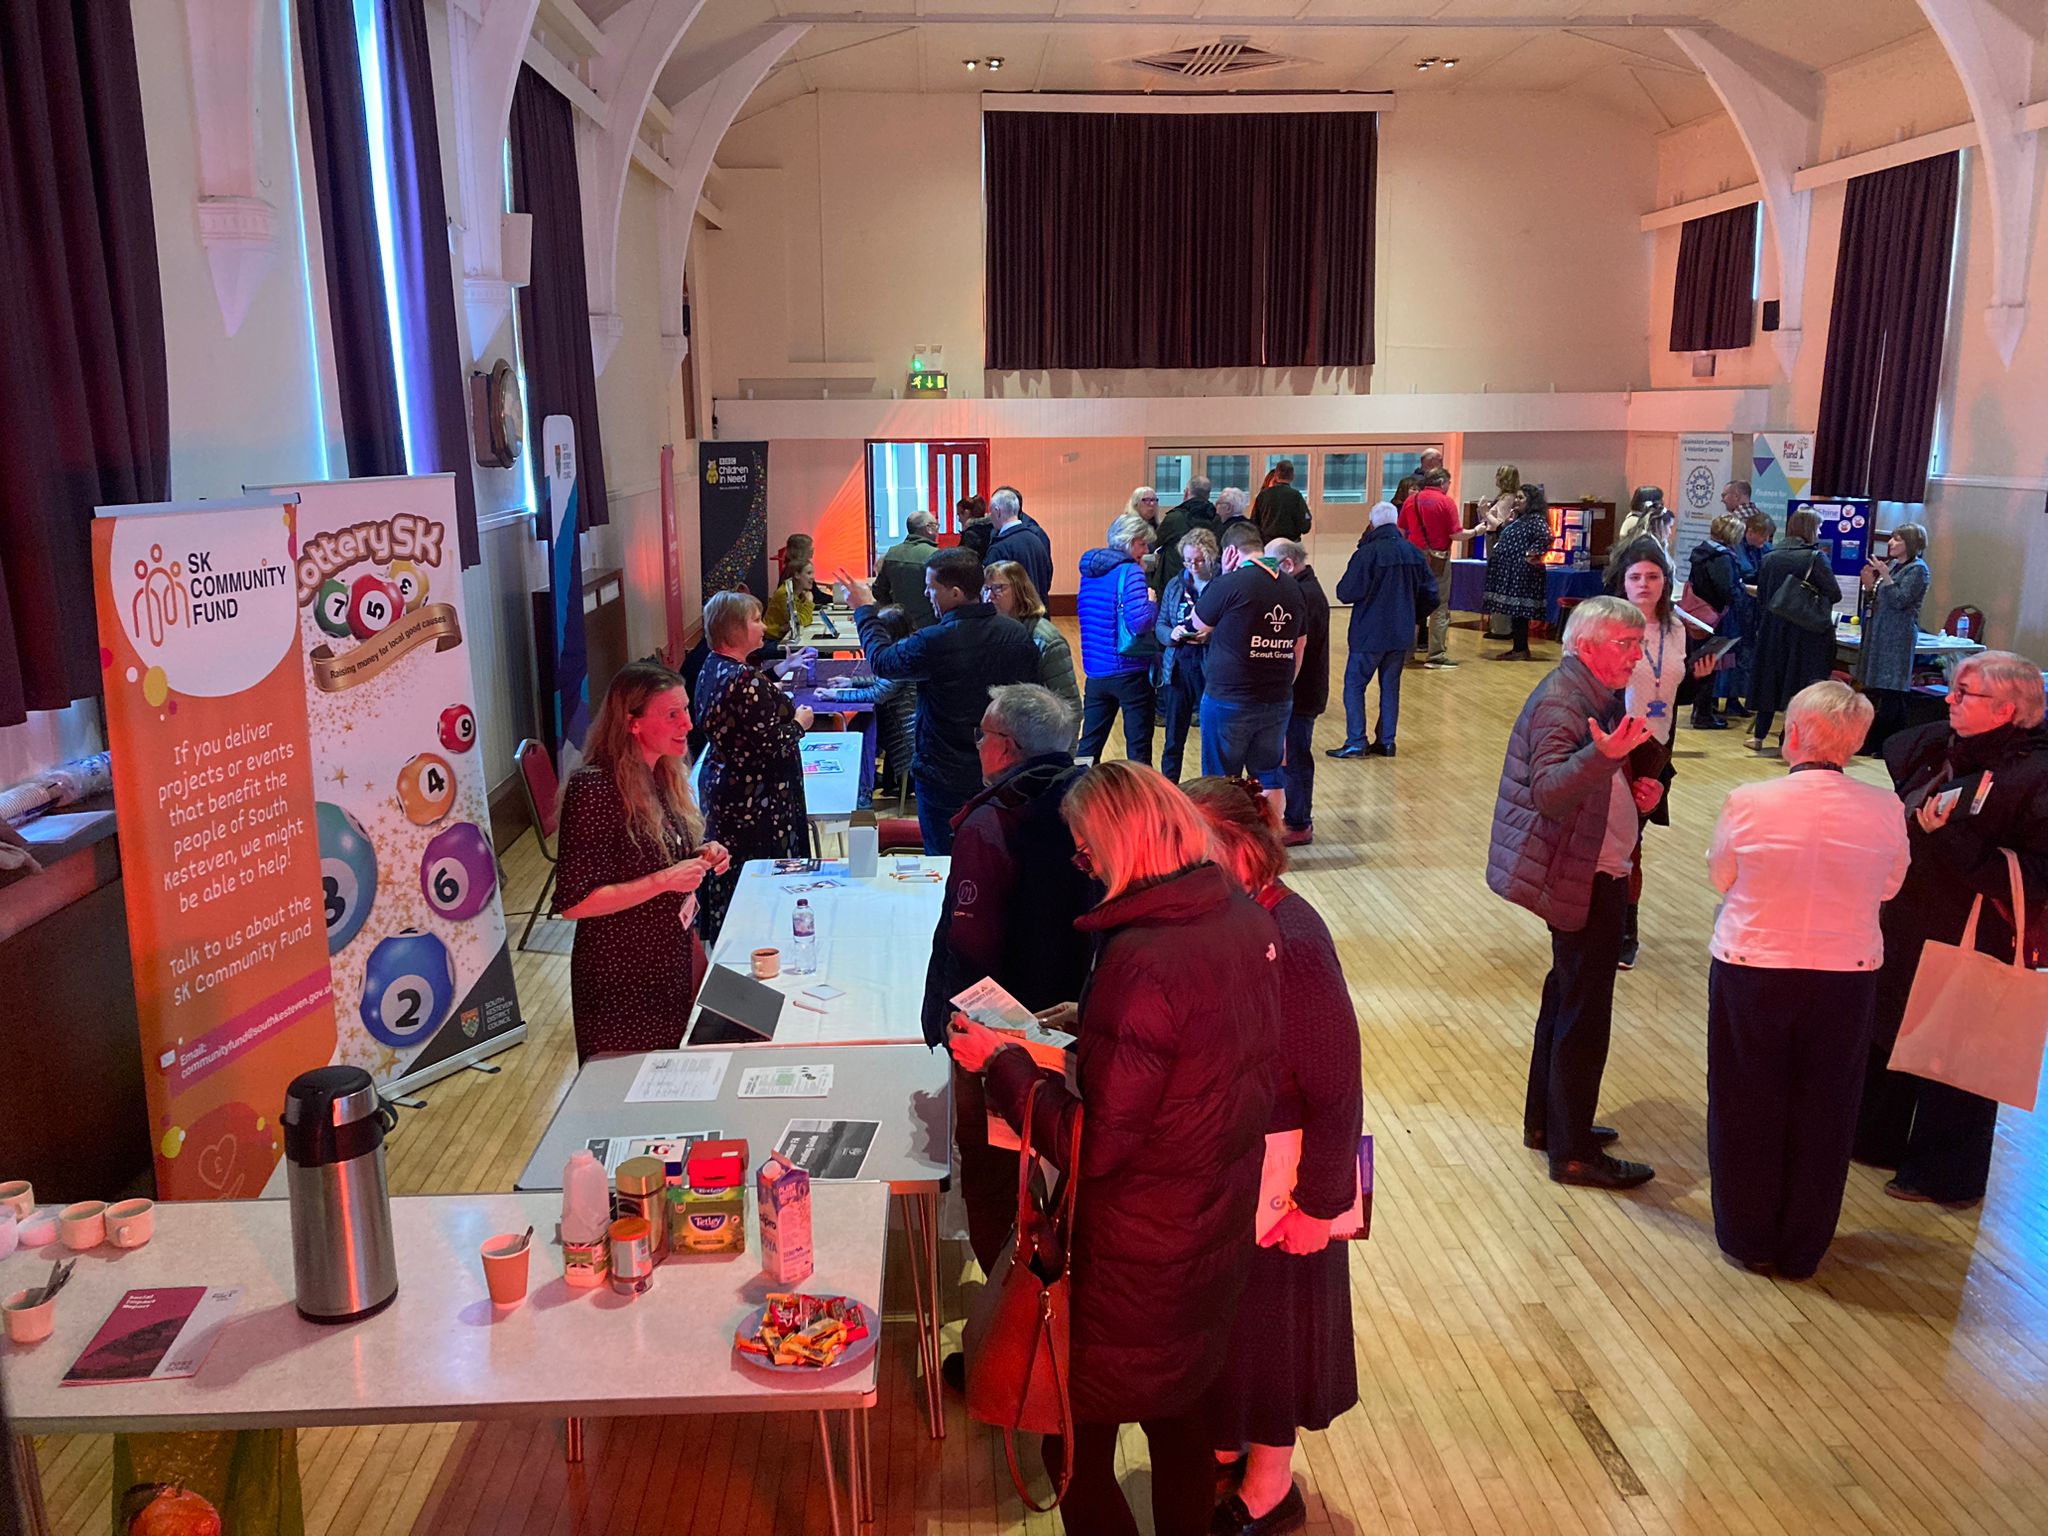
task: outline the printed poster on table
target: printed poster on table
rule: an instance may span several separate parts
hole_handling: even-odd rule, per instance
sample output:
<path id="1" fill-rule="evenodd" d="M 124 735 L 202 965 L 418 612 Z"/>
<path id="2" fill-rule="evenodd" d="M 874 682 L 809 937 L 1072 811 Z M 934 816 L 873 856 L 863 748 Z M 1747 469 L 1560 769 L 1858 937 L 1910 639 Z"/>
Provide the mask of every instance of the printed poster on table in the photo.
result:
<path id="1" fill-rule="evenodd" d="M 1668 502 L 1677 519 L 1675 548 L 1682 559 L 1709 535 L 1712 523 L 1725 509 L 1720 492 L 1735 478 L 1733 440 L 1729 434 L 1682 434 L 1679 443 L 1678 484 Z"/>
<path id="2" fill-rule="evenodd" d="M 1811 489 L 1814 443 L 1812 433 L 1766 432 L 1755 435 L 1752 456 L 1752 502 L 1778 523 L 1782 533 L 1790 501 L 1808 497 Z"/>
<path id="3" fill-rule="evenodd" d="M 281 489 L 298 497 L 294 575 L 303 657 L 301 672 L 315 784 L 319 871 L 316 887 L 333 976 L 337 1034 L 335 1061 L 365 1068 L 381 1086 L 424 1081 L 524 1038 L 497 878 L 469 659 L 452 478 L 442 475 L 320 482 Z"/>
<path id="4" fill-rule="evenodd" d="M 287 498 L 100 509 L 91 535 L 105 702 L 150 1130 L 160 1199 L 254 1198 L 282 1154 L 275 1119 L 292 1077 L 331 1060 L 337 1036 L 321 909 L 314 784 L 299 647 Z"/>

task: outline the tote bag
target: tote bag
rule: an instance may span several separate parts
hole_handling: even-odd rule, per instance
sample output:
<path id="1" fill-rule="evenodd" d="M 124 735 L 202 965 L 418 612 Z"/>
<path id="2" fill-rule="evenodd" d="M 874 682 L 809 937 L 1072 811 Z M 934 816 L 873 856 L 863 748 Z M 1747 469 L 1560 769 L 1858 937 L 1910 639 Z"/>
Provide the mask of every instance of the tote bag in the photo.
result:
<path id="1" fill-rule="evenodd" d="M 1822 592 L 1813 585 L 1811 577 L 1819 556 L 1817 551 L 1810 559 L 1807 568 L 1799 576 L 1785 580 L 1775 589 L 1767 606 L 1769 613 L 1804 631 L 1816 634 L 1833 631 L 1832 605 Z"/>
<path id="2" fill-rule="evenodd" d="M 2025 897 L 2017 856 L 2006 848 L 2015 924 L 2015 958 L 2007 963 L 1976 951 L 1975 940 L 1983 896 L 1975 898 L 1959 946 L 1929 940 L 1923 949 L 1889 1067 L 2029 1111 L 2034 1109 L 2048 1027 L 2048 976 L 2026 966 Z"/>

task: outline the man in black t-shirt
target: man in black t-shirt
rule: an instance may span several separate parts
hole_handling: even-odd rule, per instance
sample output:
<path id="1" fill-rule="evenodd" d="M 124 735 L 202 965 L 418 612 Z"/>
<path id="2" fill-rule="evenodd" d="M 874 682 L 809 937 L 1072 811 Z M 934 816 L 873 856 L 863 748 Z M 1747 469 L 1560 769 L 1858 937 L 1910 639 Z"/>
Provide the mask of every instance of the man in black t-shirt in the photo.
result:
<path id="1" fill-rule="evenodd" d="M 1263 546 L 1254 524 L 1243 521 L 1226 528 L 1219 576 L 1201 593 L 1192 613 L 1193 626 L 1209 635 L 1201 719 L 1203 774 L 1229 776 L 1275 771 L 1282 763 L 1295 678 L 1301 664 L 1307 605 L 1296 581 L 1262 553 Z"/>

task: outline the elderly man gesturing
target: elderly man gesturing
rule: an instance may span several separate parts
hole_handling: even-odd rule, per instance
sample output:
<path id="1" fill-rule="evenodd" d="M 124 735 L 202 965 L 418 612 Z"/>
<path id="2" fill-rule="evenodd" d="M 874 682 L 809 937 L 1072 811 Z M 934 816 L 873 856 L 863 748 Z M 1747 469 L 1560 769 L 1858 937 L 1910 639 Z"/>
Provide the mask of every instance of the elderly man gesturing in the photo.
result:
<path id="1" fill-rule="evenodd" d="M 1613 992 L 1626 916 L 1629 870 L 1640 813 L 1654 808 L 1662 786 L 1655 778 L 1631 779 L 1628 755 L 1648 739 L 1647 726 L 1627 714 L 1621 692 L 1641 655 L 1644 628 L 1641 613 L 1624 599 L 1602 596 L 1578 604 L 1564 630 L 1562 662 L 1532 691 L 1513 728 L 1500 781 L 1488 861 L 1488 884 L 1496 893 L 1542 917 L 1551 931 L 1553 962 L 1542 989 L 1525 1108 L 1525 1146 L 1547 1152 L 1553 1181 L 1612 1189 L 1631 1188 L 1655 1177 L 1651 1166 L 1614 1158 L 1603 1150 L 1617 1133 L 1592 1123 L 1609 1046 Z"/>

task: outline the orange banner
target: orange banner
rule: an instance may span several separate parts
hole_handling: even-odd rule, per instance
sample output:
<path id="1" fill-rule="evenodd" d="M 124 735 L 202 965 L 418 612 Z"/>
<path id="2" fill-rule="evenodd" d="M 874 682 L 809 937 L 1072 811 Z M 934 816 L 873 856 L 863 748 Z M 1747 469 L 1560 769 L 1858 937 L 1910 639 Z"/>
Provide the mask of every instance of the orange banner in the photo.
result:
<path id="1" fill-rule="evenodd" d="M 92 530 L 95 583 L 113 783 L 158 1192 L 162 1198 L 253 1198 L 261 1192 L 282 1152 L 276 1120 L 290 1079 L 332 1059 L 335 1039 L 290 531 L 291 508 L 279 500 L 103 509 Z"/>

